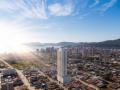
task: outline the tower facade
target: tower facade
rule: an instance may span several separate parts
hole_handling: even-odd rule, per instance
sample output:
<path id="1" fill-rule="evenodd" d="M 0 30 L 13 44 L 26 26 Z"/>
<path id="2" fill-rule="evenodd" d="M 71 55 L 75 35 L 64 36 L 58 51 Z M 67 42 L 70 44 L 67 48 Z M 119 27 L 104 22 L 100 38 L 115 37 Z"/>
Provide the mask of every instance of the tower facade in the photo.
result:
<path id="1" fill-rule="evenodd" d="M 65 83 L 69 82 L 69 77 L 67 75 L 67 58 L 68 60 L 67 55 L 67 50 L 63 48 L 59 48 L 57 52 L 57 79 L 59 82 L 64 84 Z"/>

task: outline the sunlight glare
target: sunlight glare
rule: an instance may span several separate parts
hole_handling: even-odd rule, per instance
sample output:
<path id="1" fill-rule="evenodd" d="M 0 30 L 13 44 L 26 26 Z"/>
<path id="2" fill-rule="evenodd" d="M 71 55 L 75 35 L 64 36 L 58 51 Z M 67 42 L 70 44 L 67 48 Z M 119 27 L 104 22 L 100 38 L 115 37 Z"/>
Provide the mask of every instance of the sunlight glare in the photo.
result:
<path id="1" fill-rule="evenodd" d="M 21 30 L 18 29 L 20 28 L 14 25 L 4 23 L 0 23 L 0 53 L 7 52 L 22 52 L 26 51 L 26 47 L 21 44 L 24 43 L 24 39 L 25 39 L 23 31 L 22 33 Z"/>

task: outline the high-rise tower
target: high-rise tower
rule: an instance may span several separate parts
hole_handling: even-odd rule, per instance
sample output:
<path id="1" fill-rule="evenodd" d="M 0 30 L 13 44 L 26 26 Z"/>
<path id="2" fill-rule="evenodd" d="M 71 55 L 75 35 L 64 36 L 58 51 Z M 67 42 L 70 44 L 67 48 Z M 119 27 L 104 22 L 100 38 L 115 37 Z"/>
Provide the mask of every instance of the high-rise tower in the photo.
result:
<path id="1" fill-rule="evenodd" d="M 64 84 L 65 83 L 69 82 L 69 77 L 67 75 L 67 61 L 68 59 L 67 54 L 67 50 L 64 48 L 60 48 L 59 50 L 58 48 L 57 55 L 57 79 L 59 82 Z"/>

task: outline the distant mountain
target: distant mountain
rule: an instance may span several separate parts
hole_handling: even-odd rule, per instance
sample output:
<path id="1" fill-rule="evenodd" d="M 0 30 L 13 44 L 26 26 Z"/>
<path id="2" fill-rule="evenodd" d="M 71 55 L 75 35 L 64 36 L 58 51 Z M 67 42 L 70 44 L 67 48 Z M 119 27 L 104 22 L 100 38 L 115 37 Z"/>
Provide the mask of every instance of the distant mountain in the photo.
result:
<path id="1" fill-rule="evenodd" d="M 59 43 L 59 45 L 64 46 L 82 46 L 80 45 L 85 46 L 97 47 L 104 48 L 120 48 L 120 39 L 115 39 L 117 40 L 108 40 L 100 42 L 88 42 L 90 43 L 82 42 L 77 43 L 71 42 L 63 42 Z"/>
<path id="2" fill-rule="evenodd" d="M 70 46 L 78 44 L 79 43 L 71 42 L 58 42 L 60 43 L 56 43 L 56 45 L 61 46 Z"/>
<path id="3" fill-rule="evenodd" d="M 101 42 L 95 43 L 93 43 L 89 44 L 89 45 L 97 47 L 108 48 L 120 48 L 120 39 L 116 39 L 118 40 L 109 40 Z"/>
<path id="4" fill-rule="evenodd" d="M 35 42 L 29 43 L 26 45 L 33 46 L 81 46 L 79 45 L 86 46 L 96 47 L 107 48 L 120 48 L 120 39 L 116 39 L 118 40 L 109 40 L 101 42 L 92 42 L 88 43 L 82 42 L 75 43 L 77 42 L 66 42 L 52 43 L 45 43 Z"/>
<path id="5" fill-rule="evenodd" d="M 53 43 L 42 43 L 36 42 L 32 42 L 25 45 L 34 46 L 67 46 L 76 45 L 78 43 L 70 42 L 65 42 Z"/>

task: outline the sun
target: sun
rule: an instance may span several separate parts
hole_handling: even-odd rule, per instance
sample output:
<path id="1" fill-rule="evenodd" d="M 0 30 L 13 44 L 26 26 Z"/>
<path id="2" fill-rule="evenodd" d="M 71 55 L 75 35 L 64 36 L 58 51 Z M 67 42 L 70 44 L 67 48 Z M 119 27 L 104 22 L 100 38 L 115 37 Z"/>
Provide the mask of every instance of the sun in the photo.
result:
<path id="1" fill-rule="evenodd" d="M 0 53 L 7 52 L 22 52 L 26 51 L 26 47 L 22 44 L 25 42 L 25 36 L 23 30 L 20 29 L 22 28 L 20 28 L 15 25 L 3 23 L 0 23 Z"/>

